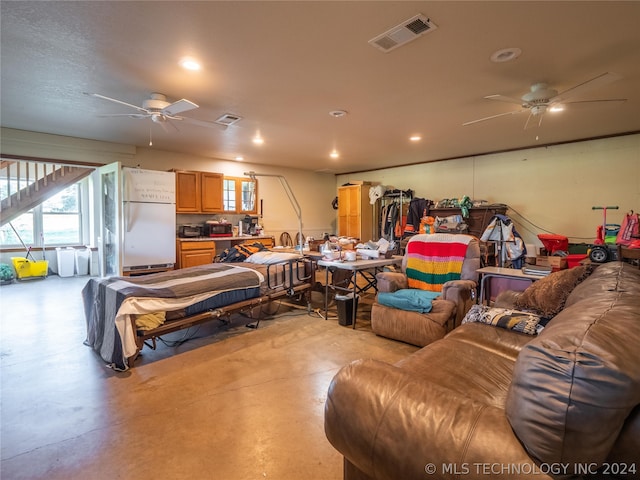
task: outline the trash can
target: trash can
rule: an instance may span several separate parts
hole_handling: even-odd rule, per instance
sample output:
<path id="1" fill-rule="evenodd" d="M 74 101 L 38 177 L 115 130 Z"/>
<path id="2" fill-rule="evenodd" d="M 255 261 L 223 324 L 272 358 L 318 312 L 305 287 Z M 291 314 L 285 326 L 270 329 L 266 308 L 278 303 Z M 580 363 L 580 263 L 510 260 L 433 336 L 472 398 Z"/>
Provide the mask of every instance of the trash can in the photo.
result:
<path id="1" fill-rule="evenodd" d="M 89 267 L 91 255 L 91 248 L 87 248 L 83 250 L 79 249 L 75 250 L 75 268 L 77 275 L 82 276 L 89 275 Z"/>
<path id="2" fill-rule="evenodd" d="M 346 295 L 336 295 L 335 298 L 337 308 L 338 318 L 338 324 L 345 326 L 349 326 L 353 324 L 353 320 L 354 308 L 357 315 L 357 311 L 358 297 L 356 294 L 354 302 L 354 295 L 351 293 Z"/>
<path id="3" fill-rule="evenodd" d="M 56 249 L 57 257 L 58 275 L 61 277 L 70 277 L 74 275 L 75 263 L 75 249 L 68 246 L 65 250 L 59 247 Z"/>

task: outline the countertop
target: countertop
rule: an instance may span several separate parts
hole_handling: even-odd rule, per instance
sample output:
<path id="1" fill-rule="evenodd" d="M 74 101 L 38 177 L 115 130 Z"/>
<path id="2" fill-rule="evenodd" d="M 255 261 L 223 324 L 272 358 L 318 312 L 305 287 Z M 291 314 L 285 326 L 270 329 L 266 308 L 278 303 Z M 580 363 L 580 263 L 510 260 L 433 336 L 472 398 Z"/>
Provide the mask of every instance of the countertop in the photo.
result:
<path id="1" fill-rule="evenodd" d="M 189 237 L 187 238 L 177 237 L 177 240 L 182 242 L 215 241 L 232 241 L 257 239 L 271 239 L 274 237 L 270 235 L 262 235 L 258 236 L 239 236 L 217 237 Z"/>

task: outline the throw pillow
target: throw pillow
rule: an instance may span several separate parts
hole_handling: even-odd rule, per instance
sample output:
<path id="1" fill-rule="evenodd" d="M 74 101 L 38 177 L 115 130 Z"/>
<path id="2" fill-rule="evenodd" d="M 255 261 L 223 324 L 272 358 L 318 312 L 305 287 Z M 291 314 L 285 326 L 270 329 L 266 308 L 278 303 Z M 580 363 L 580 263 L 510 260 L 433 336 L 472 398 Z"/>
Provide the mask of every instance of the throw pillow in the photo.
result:
<path id="1" fill-rule="evenodd" d="M 503 328 L 530 335 L 536 335 L 543 329 L 548 320 L 532 313 L 504 308 L 499 308 L 482 305 L 473 305 L 463 319 L 462 324 L 476 322 L 483 323 Z"/>
<path id="2" fill-rule="evenodd" d="M 589 276 L 593 270 L 592 266 L 587 265 L 554 272 L 535 282 L 524 291 L 515 301 L 515 307 L 521 309 L 532 310 L 546 317 L 553 317 L 561 311 L 567 298 L 571 292 L 578 284 Z"/>

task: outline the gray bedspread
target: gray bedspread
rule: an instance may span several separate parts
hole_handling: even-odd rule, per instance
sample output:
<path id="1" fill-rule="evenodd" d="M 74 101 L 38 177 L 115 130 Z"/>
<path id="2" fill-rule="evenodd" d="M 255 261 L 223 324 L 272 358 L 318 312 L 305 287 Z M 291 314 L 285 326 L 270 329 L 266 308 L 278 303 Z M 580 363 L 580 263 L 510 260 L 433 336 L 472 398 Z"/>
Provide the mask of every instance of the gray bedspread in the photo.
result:
<path id="1" fill-rule="evenodd" d="M 264 280 L 264 275 L 252 268 L 221 263 L 205 265 L 136 277 L 115 277 L 90 279 L 83 289 L 82 294 L 87 325 L 87 337 L 84 343 L 93 348 L 109 366 L 117 370 L 124 370 L 128 368 L 127 359 L 137 352 L 134 329 L 130 315 L 177 310 L 206 300 L 224 293 L 225 303 L 230 304 L 260 296 L 260 287 Z"/>

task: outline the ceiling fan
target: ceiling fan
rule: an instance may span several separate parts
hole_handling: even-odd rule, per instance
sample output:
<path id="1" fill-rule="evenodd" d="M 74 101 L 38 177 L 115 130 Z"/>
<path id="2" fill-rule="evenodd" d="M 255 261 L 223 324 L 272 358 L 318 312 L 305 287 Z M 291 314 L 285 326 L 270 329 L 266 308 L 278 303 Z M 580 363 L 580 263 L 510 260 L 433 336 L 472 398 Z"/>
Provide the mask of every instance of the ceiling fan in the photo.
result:
<path id="1" fill-rule="evenodd" d="M 136 119 L 143 119 L 150 118 L 153 122 L 158 124 L 167 132 L 167 124 L 178 130 L 177 126 L 172 121 L 178 121 L 210 128 L 213 127 L 221 127 L 226 128 L 226 125 L 213 122 L 204 121 L 179 115 L 180 113 L 199 108 L 197 104 L 185 99 L 170 103 L 165 95 L 158 93 L 151 93 L 149 98 L 144 100 L 142 106 L 138 106 L 99 94 L 85 92 L 86 95 L 117 103 L 133 109 L 138 113 L 100 114 L 101 117 L 128 117 Z"/>
<path id="2" fill-rule="evenodd" d="M 463 127 L 469 125 L 500 117 L 530 111 L 524 127 L 526 129 L 535 125 L 540 126 L 544 115 L 547 111 L 557 111 L 562 110 L 564 105 L 609 102 L 623 102 L 627 99 L 611 99 L 572 101 L 567 100 L 594 88 L 608 84 L 622 77 L 614 73 L 606 72 L 560 93 L 554 89 L 550 88 L 547 83 L 537 83 L 532 85 L 529 92 L 523 95 L 520 99 L 516 99 L 498 94 L 485 96 L 485 99 L 500 101 L 520 105 L 521 109 L 490 116 L 463 123 Z"/>

